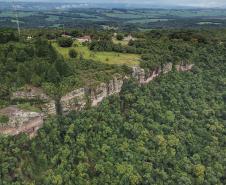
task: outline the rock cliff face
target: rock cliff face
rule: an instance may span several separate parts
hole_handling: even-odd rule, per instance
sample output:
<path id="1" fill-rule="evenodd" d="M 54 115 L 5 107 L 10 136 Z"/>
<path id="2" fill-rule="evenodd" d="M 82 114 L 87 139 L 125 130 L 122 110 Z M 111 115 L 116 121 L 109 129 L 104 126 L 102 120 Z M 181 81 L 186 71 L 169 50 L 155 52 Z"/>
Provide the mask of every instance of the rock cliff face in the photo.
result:
<path id="1" fill-rule="evenodd" d="M 15 100 L 32 101 L 38 101 L 42 102 L 41 106 L 40 107 L 42 111 L 48 115 L 54 115 L 56 114 L 55 101 L 51 99 L 48 95 L 44 93 L 44 91 L 40 88 L 35 87 L 31 86 L 26 86 L 23 90 L 19 91 L 13 92 L 11 96 L 11 100 Z"/>
<path id="2" fill-rule="evenodd" d="M 162 72 L 163 70 L 163 74 L 165 74 L 171 71 L 172 71 L 173 67 L 173 64 L 172 63 L 168 63 L 168 64 L 163 65 Z"/>
<path id="3" fill-rule="evenodd" d="M 146 84 L 153 80 L 157 77 L 163 73 L 164 74 L 165 74 L 171 71 L 173 66 L 172 63 L 169 63 L 162 66 L 163 67 L 158 67 L 153 70 L 148 70 L 146 73 L 145 70 L 139 67 L 133 67 L 133 71 L 132 76 L 136 79 L 137 79 L 140 84 Z"/>
<path id="4" fill-rule="evenodd" d="M 133 71 L 132 76 L 133 77 L 138 80 L 139 83 L 142 84 L 146 84 L 150 82 L 162 74 L 165 74 L 173 70 L 173 64 L 171 63 L 169 63 L 162 66 L 163 67 L 158 67 L 153 70 L 148 70 L 146 73 L 145 70 L 139 67 L 133 67 Z M 194 65 L 192 64 L 183 64 L 179 65 L 175 65 L 175 69 L 179 72 L 183 72 L 191 70 Z"/>
<path id="5" fill-rule="evenodd" d="M 84 88 L 80 88 L 80 89 L 75 90 L 67 94 L 61 98 L 60 102 L 62 110 L 63 113 L 65 114 L 73 110 L 80 110 L 85 107 L 86 103 L 86 91 L 88 91 Z"/>
<path id="6" fill-rule="evenodd" d="M 50 97 L 49 97 L 45 94 L 41 88 L 34 87 L 30 86 L 28 86 L 23 90 L 12 93 L 11 98 L 11 100 L 32 100 L 30 101 L 40 100 L 44 102 L 46 102 L 50 100 Z"/>
<path id="7" fill-rule="evenodd" d="M 61 107 L 63 114 L 66 114 L 73 110 L 80 110 L 84 108 L 88 102 L 88 98 L 90 101 L 91 106 L 96 106 L 105 98 L 109 96 L 120 92 L 123 84 L 123 78 L 119 75 L 115 75 L 112 80 L 111 80 L 107 83 L 102 83 L 96 87 L 94 88 L 81 88 L 73 91 L 69 93 L 62 97 L 60 101 Z"/>
<path id="8" fill-rule="evenodd" d="M 94 89 L 91 89 L 91 95 L 90 93 L 91 102 L 91 106 L 96 106 L 105 98 L 111 95 L 116 94 L 120 92 L 123 84 L 123 77 L 119 76 L 114 76 L 112 80 L 107 83 L 102 83 L 101 85 Z"/>
<path id="9" fill-rule="evenodd" d="M 2 127 L 0 124 L 0 133 L 8 135 L 17 135 L 21 133 L 26 133 L 30 135 L 30 137 L 32 137 L 36 135 L 38 129 L 42 127 L 43 123 L 43 114 L 35 112 L 31 112 L 19 109 L 18 108 L 14 106 L 11 106 L 4 109 L 0 110 L 0 115 L 3 115 L 8 117 L 9 119 L 8 123 L 5 123 Z"/>
<path id="10" fill-rule="evenodd" d="M 0 115 L 2 114 L 9 117 L 9 122 L 8 126 L 0 127 L 0 133 L 11 135 L 15 135 L 19 134 L 23 132 L 27 133 L 31 136 L 34 136 L 43 123 L 43 119 L 49 115 L 57 115 L 57 106 L 59 106 L 63 114 L 67 114 L 71 111 L 75 110 L 76 111 L 82 110 L 88 103 L 92 106 L 96 106 L 107 97 L 114 94 L 120 93 L 124 80 L 129 77 L 124 77 L 119 75 L 115 75 L 112 80 L 106 83 L 102 83 L 94 88 L 88 87 L 77 89 L 60 98 L 59 102 L 56 102 L 43 93 L 43 91 L 39 89 L 32 88 L 25 91 L 19 91 L 12 94 L 12 100 L 22 99 L 23 100 L 40 100 L 44 102 L 41 107 L 43 114 L 39 113 L 24 111 L 12 106 L 5 109 L 0 110 Z M 159 67 L 154 68 L 156 69 L 146 71 L 139 67 L 133 67 L 133 71 L 131 75 L 133 78 L 137 79 L 140 84 L 146 84 L 153 80 L 162 74 L 165 74 L 173 70 L 173 63 L 169 63 Z M 181 65 L 176 65 L 175 68 L 178 72 L 182 72 L 191 70 L 194 64 L 183 64 Z"/>
<path id="11" fill-rule="evenodd" d="M 49 115 L 56 115 L 57 113 L 56 106 L 56 102 L 53 100 L 51 100 L 47 103 L 43 103 L 45 104 L 41 105 L 41 109 L 45 116 L 45 117 Z"/>
<path id="12" fill-rule="evenodd" d="M 176 65 L 176 70 L 180 72 L 182 72 L 189 71 L 193 68 L 194 64 L 184 64 L 180 65 Z"/>

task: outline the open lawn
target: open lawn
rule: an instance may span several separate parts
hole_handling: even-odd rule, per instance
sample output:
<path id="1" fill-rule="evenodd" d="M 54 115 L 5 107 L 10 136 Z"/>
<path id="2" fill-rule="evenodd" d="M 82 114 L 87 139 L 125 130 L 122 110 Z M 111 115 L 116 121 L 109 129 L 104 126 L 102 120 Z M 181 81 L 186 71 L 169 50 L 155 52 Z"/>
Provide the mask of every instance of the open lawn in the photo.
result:
<path id="1" fill-rule="evenodd" d="M 120 53 L 114 52 L 94 52 L 89 50 L 87 46 L 84 46 L 76 42 L 74 43 L 72 47 L 68 48 L 65 48 L 59 47 L 59 45 L 55 42 L 51 44 L 56 48 L 59 53 L 63 55 L 65 59 L 69 59 L 69 57 L 68 53 L 70 49 L 75 49 L 79 54 L 80 57 L 81 55 L 86 59 L 91 59 L 97 61 L 98 61 L 109 64 L 123 65 L 124 64 L 130 66 L 135 66 L 139 65 L 139 62 L 140 56 L 135 54 Z"/>

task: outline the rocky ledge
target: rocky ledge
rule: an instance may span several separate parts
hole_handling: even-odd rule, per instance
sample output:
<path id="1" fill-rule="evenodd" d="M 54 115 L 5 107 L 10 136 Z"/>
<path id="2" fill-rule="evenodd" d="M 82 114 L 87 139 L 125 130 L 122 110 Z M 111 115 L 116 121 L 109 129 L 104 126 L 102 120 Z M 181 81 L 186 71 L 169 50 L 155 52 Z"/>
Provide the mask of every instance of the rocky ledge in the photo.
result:
<path id="1" fill-rule="evenodd" d="M 169 64 L 166 64 L 161 67 L 156 67 L 156 68 L 152 70 L 147 70 L 145 73 L 145 70 L 139 67 L 133 67 L 133 71 L 132 76 L 136 79 L 137 79 L 140 84 L 146 84 L 150 82 L 162 74 L 165 74 L 173 70 L 173 64 L 171 63 L 167 63 Z M 190 71 L 192 68 L 194 64 L 183 64 L 179 65 L 175 65 L 175 69 L 179 72 L 181 72 Z"/>
<path id="2" fill-rule="evenodd" d="M 0 133 L 7 135 L 17 135 L 21 133 L 26 133 L 30 135 L 30 137 L 36 136 L 35 135 L 38 129 L 42 127 L 43 123 L 43 115 L 42 113 L 32 112 L 20 109 L 15 106 L 11 106 L 4 109 L 0 110 L 0 115 L 5 117 L 9 119 L 3 124 L 4 123 L 0 123 Z"/>
<path id="3" fill-rule="evenodd" d="M 39 128 L 43 126 L 43 119 L 51 115 L 56 115 L 58 110 L 63 114 L 67 114 L 71 111 L 75 110 L 76 111 L 84 109 L 84 107 L 88 105 L 92 106 L 96 106 L 107 97 L 120 92 L 123 85 L 124 80 L 128 78 L 117 74 L 107 83 L 102 83 L 95 88 L 87 87 L 77 89 L 69 93 L 64 96 L 57 102 L 50 98 L 40 89 L 33 88 L 29 88 L 24 91 L 20 91 L 13 93 L 11 99 L 16 100 L 16 99 L 29 100 L 40 100 L 44 103 L 41 105 L 42 113 L 32 112 L 22 110 L 17 108 L 13 106 L 0 110 L 0 114 L 9 117 L 8 123 L 3 126 L 0 125 L 0 133 L 10 135 L 16 135 L 22 133 L 26 133 L 30 135 L 30 136 L 34 136 Z M 139 67 L 133 67 L 131 77 L 136 80 L 141 84 L 146 84 L 150 82 L 162 74 L 166 74 L 174 69 L 180 72 L 188 71 L 192 69 L 193 64 L 187 64 L 175 65 L 174 67 L 172 63 L 168 63 L 152 70 L 145 70 Z"/>
<path id="4" fill-rule="evenodd" d="M 22 90 L 12 93 L 11 98 L 11 100 L 32 100 L 30 101 L 42 100 L 44 102 L 48 102 L 50 99 L 50 97 L 46 95 L 42 89 L 40 88 L 35 87 L 31 86 L 27 86 L 22 89 Z"/>

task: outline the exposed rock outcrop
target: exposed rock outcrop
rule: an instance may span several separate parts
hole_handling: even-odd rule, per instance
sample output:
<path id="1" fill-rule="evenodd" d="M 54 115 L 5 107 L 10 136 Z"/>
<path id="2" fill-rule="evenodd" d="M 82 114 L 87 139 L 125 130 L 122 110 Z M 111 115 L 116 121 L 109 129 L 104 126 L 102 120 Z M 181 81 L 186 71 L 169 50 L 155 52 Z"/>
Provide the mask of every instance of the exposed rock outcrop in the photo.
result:
<path id="1" fill-rule="evenodd" d="M 17 91 L 12 93 L 11 97 L 11 101 L 12 100 L 34 101 L 41 102 L 41 103 L 40 107 L 45 116 L 50 115 L 56 115 L 56 110 L 55 101 L 48 96 L 48 95 L 44 93 L 43 89 L 37 87 L 31 86 L 26 86 L 22 89 L 24 90 Z"/>
<path id="2" fill-rule="evenodd" d="M 168 63 L 164 65 L 163 64 L 162 70 L 164 75 L 165 74 L 169 72 L 172 71 L 173 67 L 173 64 L 172 63 Z"/>
<path id="3" fill-rule="evenodd" d="M 62 97 L 60 101 L 61 105 L 62 111 L 64 114 L 69 112 L 73 110 L 80 110 L 85 107 L 86 103 L 86 91 L 88 91 L 84 88 L 80 88 L 80 89 L 75 90 L 69 93 Z"/>
<path id="4" fill-rule="evenodd" d="M 34 137 L 37 132 L 37 130 L 41 128 L 43 124 L 43 114 L 41 113 L 27 111 L 20 109 L 15 106 L 11 106 L 4 109 L 0 110 L 0 115 L 7 116 L 9 119 L 8 123 L 6 123 L 3 125 L 0 124 L 0 133 L 7 135 L 17 135 L 21 133 L 26 133 L 30 135 L 30 137 Z"/>
<path id="5" fill-rule="evenodd" d="M 145 70 L 139 67 L 133 67 L 133 71 L 132 76 L 133 77 L 138 80 L 139 83 L 142 84 L 146 84 L 150 82 L 163 73 L 164 74 L 168 73 L 173 70 L 173 65 L 172 63 L 169 63 L 165 64 L 161 67 L 157 67 L 153 70 L 148 70 L 146 73 Z M 181 72 L 190 71 L 194 65 L 195 64 L 183 64 L 179 65 L 175 65 L 175 69 L 179 72 Z"/>
<path id="6" fill-rule="evenodd" d="M 25 86 L 23 90 L 19 91 L 13 92 L 11 96 L 11 100 L 29 100 L 33 101 L 37 100 L 45 102 L 48 101 L 50 101 L 50 97 L 44 93 L 44 91 L 40 88 L 35 87 L 31 86 Z"/>
<path id="7" fill-rule="evenodd" d="M 63 114 L 67 114 L 69 112 L 73 110 L 79 110 L 83 109 L 86 105 L 88 100 L 86 99 L 90 99 L 90 102 L 91 106 L 96 106 L 105 98 L 109 96 L 120 92 L 123 84 L 123 80 L 122 76 L 118 75 L 115 75 L 112 80 L 111 80 L 107 83 L 101 83 L 101 84 L 94 88 L 88 87 L 75 90 L 67 94 L 61 98 L 60 102 Z"/>
<path id="8" fill-rule="evenodd" d="M 22 110 L 17 108 L 13 106 L 0 110 L 0 114 L 5 115 L 9 117 L 8 126 L 0 127 L 0 133 L 11 135 L 15 135 L 19 134 L 23 132 L 27 133 L 31 136 L 35 135 L 38 129 L 42 126 L 43 122 L 43 118 L 45 118 L 49 115 L 56 115 L 60 108 L 63 114 L 67 114 L 73 110 L 78 111 L 83 109 L 89 102 L 91 106 L 96 106 L 107 97 L 111 95 L 119 93 L 121 90 L 124 80 L 129 77 L 123 77 L 120 75 L 114 75 L 112 79 L 106 83 L 102 83 L 94 88 L 88 87 L 77 89 L 67 94 L 57 101 L 55 101 L 49 97 L 40 89 L 33 87 L 24 91 L 19 91 L 12 94 L 12 100 L 16 100 L 20 99 L 25 100 L 40 100 L 44 103 L 40 106 L 43 113 L 31 112 Z M 173 63 L 169 63 L 151 70 L 145 70 L 139 67 L 133 67 L 132 77 L 138 80 L 139 84 L 146 84 L 153 80 L 162 74 L 165 74 L 173 70 Z M 180 72 L 188 71 L 192 69 L 193 64 L 182 64 L 180 65 L 175 65 L 175 69 Z"/>
<path id="9" fill-rule="evenodd" d="M 136 79 L 137 79 L 140 84 L 146 84 L 153 80 L 160 75 L 161 75 L 161 73 L 165 74 L 171 71 L 173 66 L 173 64 L 171 63 L 169 63 L 162 66 L 163 67 L 158 67 L 153 70 L 148 70 L 146 73 L 145 70 L 139 67 L 133 67 L 133 71 L 132 76 Z"/>
<path id="10" fill-rule="evenodd" d="M 119 74 L 118 76 L 114 76 L 112 80 L 107 83 L 104 83 L 100 84 L 97 88 L 91 89 L 90 93 L 91 92 L 90 96 L 91 100 L 91 106 L 95 106 L 99 104 L 103 99 L 111 95 L 116 94 L 120 92 L 123 84 L 123 76 L 122 78 Z"/>
<path id="11" fill-rule="evenodd" d="M 194 64 L 183 64 L 179 65 L 176 65 L 176 70 L 180 72 L 182 72 L 189 71 L 193 68 Z"/>
<path id="12" fill-rule="evenodd" d="M 56 102 L 53 100 L 51 100 L 47 103 L 43 103 L 45 104 L 41 105 L 41 109 L 45 116 L 46 117 L 49 115 L 56 115 L 57 113 L 56 106 Z"/>

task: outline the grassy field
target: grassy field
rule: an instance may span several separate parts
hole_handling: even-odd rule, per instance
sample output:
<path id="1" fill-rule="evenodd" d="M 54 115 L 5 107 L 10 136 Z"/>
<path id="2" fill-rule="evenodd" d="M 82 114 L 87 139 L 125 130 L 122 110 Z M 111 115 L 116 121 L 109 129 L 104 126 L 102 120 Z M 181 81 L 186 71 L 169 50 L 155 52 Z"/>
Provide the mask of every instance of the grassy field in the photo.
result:
<path id="1" fill-rule="evenodd" d="M 124 40 L 120 41 L 115 38 L 111 39 L 113 40 L 113 43 L 118 44 L 122 44 L 120 45 L 127 46 L 129 42 L 130 41 Z"/>
<path id="2" fill-rule="evenodd" d="M 113 52 L 94 52 L 89 50 L 87 46 L 84 46 L 78 43 L 77 42 L 72 45 L 75 45 L 69 48 L 65 48 L 59 47 L 57 43 L 55 42 L 51 44 L 56 48 L 59 53 L 63 55 L 65 59 L 69 59 L 69 57 L 68 53 L 70 49 L 74 49 L 81 55 L 86 59 L 91 59 L 97 61 L 98 61 L 109 64 L 123 65 L 124 64 L 130 66 L 135 66 L 139 65 L 139 62 L 140 56 L 135 54 L 128 54 Z"/>

